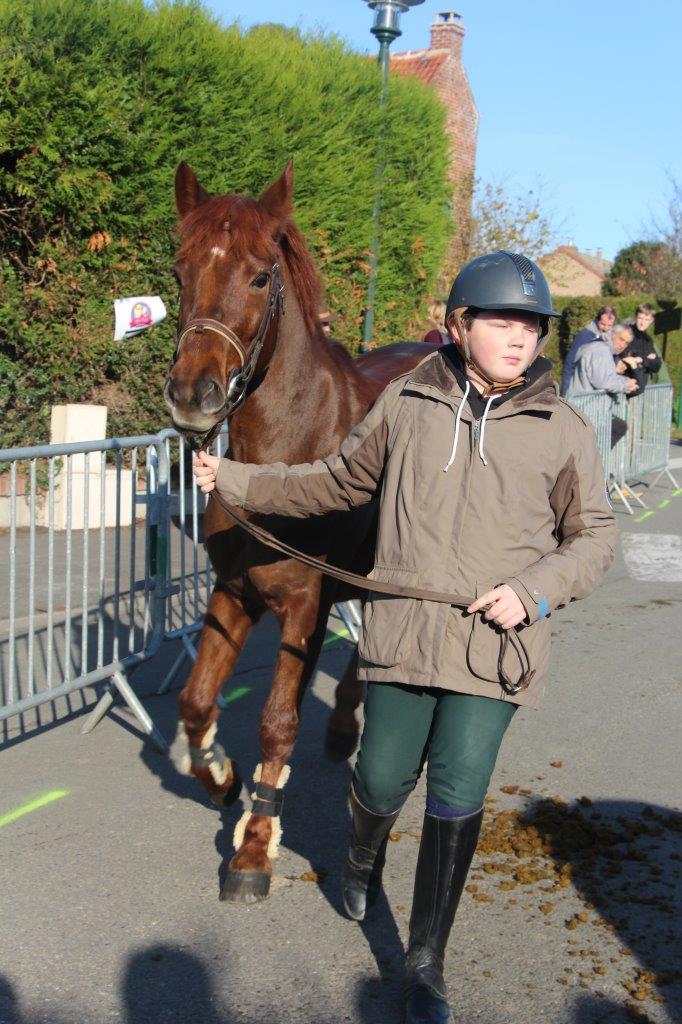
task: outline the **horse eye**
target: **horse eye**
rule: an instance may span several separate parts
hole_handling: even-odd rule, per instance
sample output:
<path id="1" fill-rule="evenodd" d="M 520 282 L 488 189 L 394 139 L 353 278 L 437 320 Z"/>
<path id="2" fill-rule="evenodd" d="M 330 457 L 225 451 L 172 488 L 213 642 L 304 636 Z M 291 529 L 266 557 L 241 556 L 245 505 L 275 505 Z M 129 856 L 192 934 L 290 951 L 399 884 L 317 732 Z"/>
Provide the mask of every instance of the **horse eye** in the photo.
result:
<path id="1" fill-rule="evenodd" d="M 258 288 L 260 289 L 264 288 L 269 281 L 269 273 L 262 272 L 256 276 L 256 277 L 252 282 L 252 287 Z"/>

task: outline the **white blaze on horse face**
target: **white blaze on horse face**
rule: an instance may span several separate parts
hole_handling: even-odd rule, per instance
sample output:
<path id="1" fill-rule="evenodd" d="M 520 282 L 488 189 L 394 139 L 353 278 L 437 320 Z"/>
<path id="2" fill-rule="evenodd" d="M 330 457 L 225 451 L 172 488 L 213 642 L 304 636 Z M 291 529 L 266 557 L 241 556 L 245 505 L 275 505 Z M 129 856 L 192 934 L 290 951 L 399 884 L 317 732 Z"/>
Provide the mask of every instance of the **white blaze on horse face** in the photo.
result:
<path id="1" fill-rule="evenodd" d="M 226 256 L 226 250 L 219 246 L 216 245 L 211 248 L 211 253 L 214 257 L 218 258 L 222 258 Z"/>

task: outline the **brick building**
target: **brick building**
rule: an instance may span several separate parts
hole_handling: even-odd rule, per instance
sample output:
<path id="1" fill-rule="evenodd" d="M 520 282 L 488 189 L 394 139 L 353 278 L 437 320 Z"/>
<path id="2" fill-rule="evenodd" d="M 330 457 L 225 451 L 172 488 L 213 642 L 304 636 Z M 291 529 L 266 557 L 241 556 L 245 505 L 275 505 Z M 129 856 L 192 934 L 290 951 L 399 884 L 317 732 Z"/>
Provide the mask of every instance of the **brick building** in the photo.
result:
<path id="1" fill-rule="evenodd" d="M 538 260 L 548 280 L 552 292 L 557 295 L 588 296 L 599 296 L 604 279 L 611 265 L 609 261 L 604 259 L 600 249 L 596 253 L 588 252 L 580 252 L 574 245 L 562 245 Z"/>
<path id="2" fill-rule="evenodd" d="M 453 187 L 452 210 L 456 227 L 449 254 L 450 269 L 459 267 L 467 256 L 470 228 L 472 191 L 475 171 L 478 115 L 462 59 L 462 46 L 465 32 L 461 24 L 461 16 L 453 11 L 438 12 L 430 30 L 430 45 L 428 49 L 391 54 L 391 71 L 406 75 L 413 75 L 434 87 L 446 110 L 446 125 L 450 140 L 450 176 Z"/>

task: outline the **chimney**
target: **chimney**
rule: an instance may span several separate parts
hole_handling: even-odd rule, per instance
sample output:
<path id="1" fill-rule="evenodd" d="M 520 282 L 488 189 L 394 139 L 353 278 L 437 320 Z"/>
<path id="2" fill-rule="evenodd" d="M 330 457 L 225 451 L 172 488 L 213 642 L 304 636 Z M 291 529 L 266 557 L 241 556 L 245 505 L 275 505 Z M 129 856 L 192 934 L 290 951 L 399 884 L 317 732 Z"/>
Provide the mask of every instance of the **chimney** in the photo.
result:
<path id="1" fill-rule="evenodd" d="M 462 44 L 464 30 L 461 24 L 461 15 L 453 11 L 437 12 L 435 22 L 431 25 L 430 32 L 431 40 L 430 49 L 449 49 L 457 59 L 461 60 Z"/>

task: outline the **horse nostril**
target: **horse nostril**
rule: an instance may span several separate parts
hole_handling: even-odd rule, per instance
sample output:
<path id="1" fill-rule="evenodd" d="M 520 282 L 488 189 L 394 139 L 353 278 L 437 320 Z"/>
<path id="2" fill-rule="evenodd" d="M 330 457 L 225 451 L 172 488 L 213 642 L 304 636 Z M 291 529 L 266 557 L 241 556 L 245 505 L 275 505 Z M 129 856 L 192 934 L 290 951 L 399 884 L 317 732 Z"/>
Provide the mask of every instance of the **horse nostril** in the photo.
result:
<path id="1" fill-rule="evenodd" d="M 176 394 L 173 379 L 169 378 L 166 383 L 165 392 L 166 401 L 171 405 L 176 405 Z"/>
<path id="2" fill-rule="evenodd" d="M 206 413 L 218 412 L 224 405 L 226 398 L 224 390 L 218 380 L 214 378 L 206 378 L 197 385 L 196 391 L 198 403 L 202 411 Z"/>

